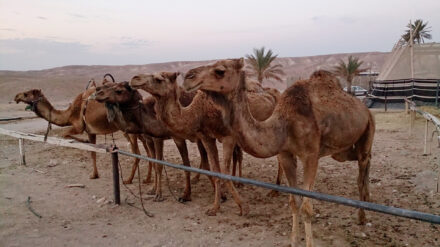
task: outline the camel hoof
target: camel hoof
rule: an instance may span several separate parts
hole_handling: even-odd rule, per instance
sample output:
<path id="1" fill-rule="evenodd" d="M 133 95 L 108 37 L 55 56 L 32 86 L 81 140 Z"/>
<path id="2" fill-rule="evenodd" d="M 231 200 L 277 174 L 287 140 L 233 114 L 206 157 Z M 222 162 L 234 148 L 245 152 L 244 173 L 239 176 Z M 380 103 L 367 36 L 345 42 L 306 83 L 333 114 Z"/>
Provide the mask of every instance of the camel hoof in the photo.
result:
<path id="1" fill-rule="evenodd" d="M 211 216 L 216 216 L 216 214 L 218 210 L 213 208 L 210 208 L 212 209 L 208 209 L 206 212 L 206 215 Z"/>
<path id="2" fill-rule="evenodd" d="M 123 184 L 132 184 L 132 180 L 125 180 L 124 179 Z"/>
<path id="3" fill-rule="evenodd" d="M 147 195 L 155 195 L 156 193 L 155 189 L 154 188 L 150 190 L 147 192 Z"/>
<path id="4" fill-rule="evenodd" d="M 147 178 L 142 181 L 144 185 L 145 184 L 148 184 L 152 182 L 151 179 L 152 178 Z"/>
<path id="5" fill-rule="evenodd" d="M 92 173 L 89 178 L 92 179 L 98 179 L 99 177 L 98 173 L 94 174 L 96 173 Z"/>
<path id="6" fill-rule="evenodd" d="M 183 203 L 190 201 L 191 201 L 191 198 L 186 196 L 182 196 L 184 197 L 179 197 L 178 200 L 178 202 Z"/>
<path id="7" fill-rule="evenodd" d="M 268 194 L 267 192 L 267 197 L 273 197 L 271 198 L 276 197 L 277 197 L 281 194 L 277 191 L 275 190 L 270 191 Z"/>
<path id="8" fill-rule="evenodd" d="M 245 204 L 241 206 L 240 209 L 240 214 L 238 215 L 243 216 L 244 216 L 248 215 L 250 210 L 248 205 L 246 204 Z"/>
<path id="9" fill-rule="evenodd" d="M 153 201 L 156 202 L 160 202 L 164 201 L 164 197 L 163 199 L 162 195 L 156 195 Z"/>
<path id="10" fill-rule="evenodd" d="M 244 184 L 242 183 L 237 182 L 233 184 L 235 185 L 234 186 L 237 188 L 245 187 L 244 186 Z"/>

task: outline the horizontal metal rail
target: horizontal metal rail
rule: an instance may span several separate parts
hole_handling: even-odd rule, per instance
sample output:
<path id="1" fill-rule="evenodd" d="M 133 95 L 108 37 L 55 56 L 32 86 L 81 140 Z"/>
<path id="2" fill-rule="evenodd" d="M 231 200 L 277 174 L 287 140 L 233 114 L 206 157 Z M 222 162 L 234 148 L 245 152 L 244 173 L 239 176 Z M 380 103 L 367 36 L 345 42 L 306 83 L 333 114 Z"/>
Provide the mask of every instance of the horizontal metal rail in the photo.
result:
<path id="1" fill-rule="evenodd" d="M 114 151 L 123 155 L 130 156 L 174 168 L 186 171 L 193 172 L 215 177 L 222 179 L 256 186 L 274 190 L 281 192 L 303 196 L 315 199 L 344 205 L 382 213 L 402 217 L 418 220 L 435 224 L 440 224 L 440 216 L 411 210 L 382 205 L 373 203 L 350 199 L 342 197 L 325 194 L 317 192 L 309 191 L 291 187 L 281 186 L 269 183 L 254 180 L 246 178 L 237 177 L 225 174 L 218 173 L 206 170 L 180 165 L 174 164 L 160 160 L 158 160 L 124 151 L 119 149 Z"/>

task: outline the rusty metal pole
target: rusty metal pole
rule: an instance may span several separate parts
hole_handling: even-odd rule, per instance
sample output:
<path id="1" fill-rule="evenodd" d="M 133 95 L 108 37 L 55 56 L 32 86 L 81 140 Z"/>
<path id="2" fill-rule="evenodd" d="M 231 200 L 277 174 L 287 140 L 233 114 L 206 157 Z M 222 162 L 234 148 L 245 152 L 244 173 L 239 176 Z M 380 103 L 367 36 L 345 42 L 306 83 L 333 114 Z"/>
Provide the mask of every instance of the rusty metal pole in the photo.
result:
<path id="1" fill-rule="evenodd" d="M 112 158 L 113 176 L 114 192 L 114 196 L 115 204 L 121 205 L 120 204 L 120 189 L 119 174 L 118 159 L 118 155 L 117 151 L 114 150 L 111 154 Z"/>

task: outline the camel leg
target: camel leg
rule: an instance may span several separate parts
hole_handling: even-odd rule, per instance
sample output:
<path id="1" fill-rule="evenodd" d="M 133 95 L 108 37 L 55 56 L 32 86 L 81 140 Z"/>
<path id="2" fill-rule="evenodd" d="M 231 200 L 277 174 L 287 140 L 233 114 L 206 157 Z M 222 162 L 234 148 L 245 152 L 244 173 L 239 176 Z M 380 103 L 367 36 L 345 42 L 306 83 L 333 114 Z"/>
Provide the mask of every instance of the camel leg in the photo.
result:
<path id="1" fill-rule="evenodd" d="M 232 172 L 232 176 L 234 176 L 236 175 L 237 163 L 238 165 L 238 171 L 239 177 L 242 177 L 242 169 L 243 153 L 241 149 L 238 145 L 235 145 L 233 152 L 232 160 L 233 162 Z M 235 183 L 233 184 L 237 187 L 241 187 L 244 185 L 241 183 Z"/>
<path id="2" fill-rule="evenodd" d="M 91 154 L 93 165 L 93 171 L 91 175 L 90 174 L 90 179 L 94 179 L 99 178 L 98 169 L 97 170 L 96 159 L 96 152 L 91 152 Z M 90 143 L 95 144 L 96 144 L 96 135 L 94 134 L 88 134 L 88 138 Z"/>
<path id="3" fill-rule="evenodd" d="M 153 139 L 150 137 L 144 137 L 143 135 L 139 135 L 143 137 L 139 138 L 141 139 L 142 143 L 147 154 L 149 158 L 155 158 L 155 148 Z M 152 171 L 154 164 L 154 163 L 150 161 L 148 163 L 148 169 L 146 177 L 142 182 L 146 184 L 151 183 Z"/>
<path id="4" fill-rule="evenodd" d="M 209 164 L 210 166 L 210 170 L 216 172 L 220 172 L 220 168 L 219 161 L 218 152 L 216 144 L 216 139 L 206 137 L 202 138 L 201 138 L 203 145 L 207 151 Z M 209 209 L 207 210 L 206 214 L 210 216 L 215 216 L 218 211 L 220 207 L 220 180 L 217 178 L 213 178 L 214 184 L 214 188 L 215 194 L 213 206 Z"/>
<path id="5" fill-rule="evenodd" d="M 290 153 L 284 152 L 277 156 L 279 162 L 279 166 L 285 171 L 284 173 L 290 187 L 297 187 L 297 160 L 295 156 Z M 292 218 L 291 246 L 294 247 L 299 246 L 298 237 L 300 233 L 299 226 L 299 219 L 297 197 L 291 194 L 289 196 L 289 204 L 291 208 Z"/>
<path id="6" fill-rule="evenodd" d="M 280 164 L 280 158 L 278 154 L 277 158 L 278 162 L 278 169 L 276 181 L 276 184 L 279 185 L 281 184 L 281 179 L 283 174 L 283 170 L 281 165 Z M 275 197 L 279 196 L 279 192 L 275 190 L 271 190 L 267 195 L 269 197 Z"/>
<path id="7" fill-rule="evenodd" d="M 190 166 L 190 162 L 189 160 L 187 147 L 186 143 L 184 139 L 179 139 L 173 138 L 176 145 L 181 156 L 183 163 L 184 166 Z M 180 203 L 181 202 L 191 201 L 191 181 L 190 172 L 185 171 L 185 187 L 183 195 L 178 199 Z"/>
<path id="8" fill-rule="evenodd" d="M 200 162 L 199 169 L 202 169 L 209 170 L 209 167 L 207 153 L 201 141 L 199 140 L 197 141 L 197 145 L 200 155 Z M 192 178 L 191 183 L 195 184 L 199 182 L 200 178 L 200 173 L 198 173 Z M 214 183 L 212 177 L 208 176 L 208 178 L 211 182 L 211 183 L 214 188 Z"/>
<path id="9" fill-rule="evenodd" d="M 371 155 L 371 151 L 374 134 L 374 123 L 370 119 L 370 123 L 365 133 L 355 146 L 357 151 L 359 171 L 358 181 L 358 187 L 360 195 L 360 200 L 365 201 L 370 201 L 369 194 L 369 174 Z M 365 213 L 363 209 L 359 209 L 358 214 L 359 224 L 362 225 L 366 223 L 366 218 Z"/>
<path id="10" fill-rule="evenodd" d="M 222 171 L 226 174 L 232 175 L 230 169 L 231 161 L 235 146 L 235 142 L 233 138 L 229 137 L 222 140 L 223 144 L 223 148 L 224 168 L 226 170 Z M 238 215 L 247 215 L 249 212 L 249 206 L 244 202 L 243 201 L 235 187 L 233 182 L 228 180 L 226 183 L 227 186 L 229 191 L 232 195 L 234 200 L 239 207 L 240 209 L 240 214 Z"/>
<path id="11" fill-rule="evenodd" d="M 155 164 L 155 178 L 156 176 L 155 183 L 155 196 L 154 201 L 159 202 L 164 200 L 162 193 L 161 181 L 162 177 L 161 177 L 163 166 L 159 164 Z M 161 160 L 163 160 L 163 151 L 164 139 L 154 138 L 154 143 L 155 149 L 156 159 Z"/>
<path id="12" fill-rule="evenodd" d="M 313 188 L 317 172 L 318 164 L 318 155 L 311 153 L 309 156 L 302 160 L 304 165 L 304 189 L 311 191 Z M 304 215 L 304 219 L 306 239 L 306 247 L 313 247 L 313 240 L 312 227 L 311 223 L 313 215 L 313 206 L 310 198 L 304 198 L 300 208 L 301 213 Z M 317 153 L 319 152 L 314 152 Z"/>
<path id="13" fill-rule="evenodd" d="M 137 135 L 131 134 L 125 134 L 124 132 L 124 135 L 130 143 L 131 152 L 135 154 L 140 154 L 140 152 L 137 141 Z M 135 158 L 134 163 L 132 166 L 130 177 L 123 181 L 123 184 L 131 184 L 135 174 L 140 161 L 139 159 Z"/>

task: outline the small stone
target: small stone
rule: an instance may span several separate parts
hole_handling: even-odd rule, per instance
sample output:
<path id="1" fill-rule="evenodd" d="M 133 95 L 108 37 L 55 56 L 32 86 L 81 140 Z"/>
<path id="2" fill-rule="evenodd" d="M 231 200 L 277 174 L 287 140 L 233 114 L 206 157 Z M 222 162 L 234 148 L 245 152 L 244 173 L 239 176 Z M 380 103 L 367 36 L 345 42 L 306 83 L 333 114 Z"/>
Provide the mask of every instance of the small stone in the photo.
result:
<path id="1" fill-rule="evenodd" d="M 397 190 L 392 190 L 392 193 L 397 193 Z"/>
<path id="2" fill-rule="evenodd" d="M 366 226 L 368 227 L 372 227 L 372 223 L 367 223 Z"/>
<path id="3" fill-rule="evenodd" d="M 49 167 L 53 167 L 58 165 L 58 163 L 56 159 L 50 159 L 48 166 Z"/>
<path id="4" fill-rule="evenodd" d="M 93 195 L 92 198 L 94 200 L 96 200 L 97 196 L 96 198 L 96 195 Z"/>
<path id="5" fill-rule="evenodd" d="M 104 202 L 105 202 L 106 198 L 104 197 L 101 198 L 96 201 L 96 203 L 100 204 Z"/>

